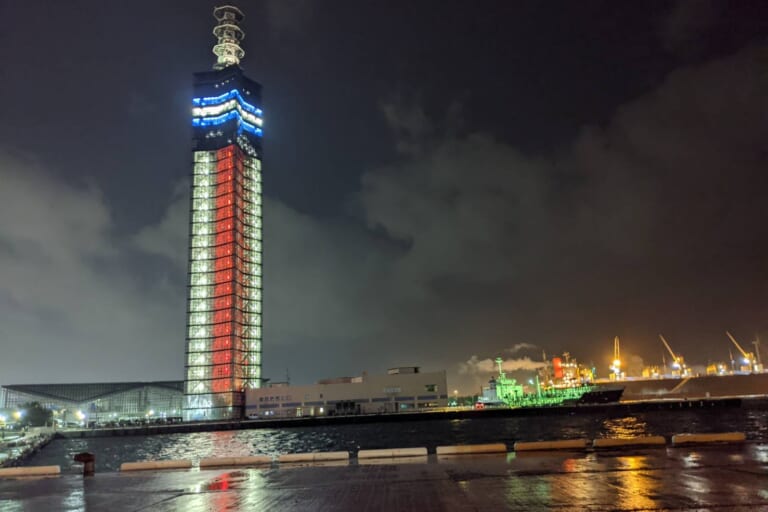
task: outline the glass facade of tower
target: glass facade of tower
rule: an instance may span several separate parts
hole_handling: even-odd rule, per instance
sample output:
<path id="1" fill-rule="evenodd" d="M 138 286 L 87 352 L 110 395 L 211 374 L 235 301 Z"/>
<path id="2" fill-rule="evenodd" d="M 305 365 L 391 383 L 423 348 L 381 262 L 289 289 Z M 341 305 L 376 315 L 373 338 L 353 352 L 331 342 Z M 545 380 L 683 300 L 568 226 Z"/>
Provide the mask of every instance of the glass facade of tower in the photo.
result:
<path id="1" fill-rule="evenodd" d="M 204 420 L 238 418 L 243 415 L 244 389 L 259 387 L 261 378 L 262 306 L 262 199 L 261 160 L 262 116 L 259 84 L 246 78 L 239 66 L 233 65 L 220 70 L 195 74 L 193 109 L 193 170 L 192 177 L 186 358 L 185 399 L 184 418 L 190 420 Z"/>

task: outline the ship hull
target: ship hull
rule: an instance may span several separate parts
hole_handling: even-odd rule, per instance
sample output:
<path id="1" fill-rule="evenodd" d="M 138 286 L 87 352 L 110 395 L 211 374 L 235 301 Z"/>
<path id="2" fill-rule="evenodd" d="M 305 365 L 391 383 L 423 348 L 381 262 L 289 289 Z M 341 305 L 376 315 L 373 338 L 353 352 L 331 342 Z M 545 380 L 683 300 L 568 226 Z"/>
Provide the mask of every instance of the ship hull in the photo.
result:
<path id="1" fill-rule="evenodd" d="M 576 388 L 559 388 L 543 390 L 540 396 L 531 393 L 515 399 L 501 399 L 509 408 L 535 408 L 582 405 L 609 404 L 619 402 L 625 387 L 618 385 L 594 386 Z"/>
<path id="2" fill-rule="evenodd" d="M 599 387 L 584 394 L 576 403 L 579 404 L 602 404 L 615 403 L 620 401 L 625 389 L 623 386 L 606 386 L 602 387 Z"/>
<path id="3" fill-rule="evenodd" d="M 704 376 L 684 378 L 636 379 L 622 381 L 620 385 L 625 387 L 622 400 L 638 400 L 666 398 L 687 399 L 768 395 L 768 372 L 759 374 L 714 376 Z M 598 387 L 609 387 L 616 384 L 605 384 Z"/>

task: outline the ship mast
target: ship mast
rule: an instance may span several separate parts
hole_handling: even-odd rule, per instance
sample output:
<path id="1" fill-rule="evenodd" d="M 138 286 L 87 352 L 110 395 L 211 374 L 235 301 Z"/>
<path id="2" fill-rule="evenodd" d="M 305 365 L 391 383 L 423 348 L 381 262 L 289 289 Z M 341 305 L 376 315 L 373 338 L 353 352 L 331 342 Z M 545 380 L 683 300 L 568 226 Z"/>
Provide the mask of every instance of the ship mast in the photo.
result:
<path id="1" fill-rule="evenodd" d="M 499 376 L 503 378 L 505 375 L 502 367 L 503 361 L 501 357 L 497 357 L 496 359 L 495 357 L 495 362 L 498 366 L 499 372 Z"/>

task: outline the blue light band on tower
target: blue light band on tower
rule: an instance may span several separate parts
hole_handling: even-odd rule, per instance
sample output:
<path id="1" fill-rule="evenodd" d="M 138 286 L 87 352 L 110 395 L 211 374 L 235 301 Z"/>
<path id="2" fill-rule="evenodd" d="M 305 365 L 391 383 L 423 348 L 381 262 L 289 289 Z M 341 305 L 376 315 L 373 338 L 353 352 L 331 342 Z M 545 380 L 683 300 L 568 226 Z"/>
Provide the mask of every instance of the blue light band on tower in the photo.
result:
<path id="1" fill-rule="evenodd" d="M 203 107 L 217 105 L 236 98 L 243 108 L 248 111 L 260 116 L 262 115 L 262 110 L 252 105 L 245 101 L 239 91 L 235 89 L 221 95 L 213 97 L 193 98 L 193 105 Z"/>

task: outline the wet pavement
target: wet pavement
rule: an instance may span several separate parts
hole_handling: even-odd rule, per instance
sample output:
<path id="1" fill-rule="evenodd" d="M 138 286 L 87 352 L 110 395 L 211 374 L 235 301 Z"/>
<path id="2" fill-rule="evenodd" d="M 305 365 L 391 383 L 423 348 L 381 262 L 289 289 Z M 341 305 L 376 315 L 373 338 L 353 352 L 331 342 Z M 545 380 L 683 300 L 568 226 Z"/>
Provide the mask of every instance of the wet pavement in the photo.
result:
<path id="1" fill-rule="evenodd" d="M 636 450 L 616 452 L 511 454 L 477 456 L 429 457 L 397 460 L 361 461 L 305 466 L 282 465 L 263 468 L 115 473 L 103 473 L 87 478 L 70 473 L 57 477 L 0 480 L 0 511 L 180 511 L 192 512 L 254 510 L 319 511 L 400 511 L 571 510 L 578 511 L 635 510 L 768 510 L 768 444 L 750 443 L 744 445 Z"/>

